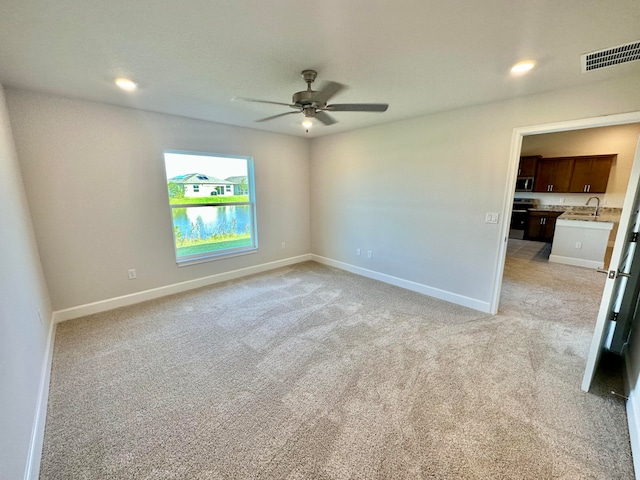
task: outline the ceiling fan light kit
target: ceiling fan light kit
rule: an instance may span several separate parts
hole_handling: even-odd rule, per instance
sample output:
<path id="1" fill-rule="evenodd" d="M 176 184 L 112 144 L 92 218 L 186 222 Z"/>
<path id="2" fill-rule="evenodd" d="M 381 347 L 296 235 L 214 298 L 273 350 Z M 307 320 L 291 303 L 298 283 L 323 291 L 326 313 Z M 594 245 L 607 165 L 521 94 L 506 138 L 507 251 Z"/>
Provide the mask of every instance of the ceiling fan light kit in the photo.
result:
<path id="1" fill-rule="evenodd" d="M 320 90 L 316 91 L 312 90 L 311 85 L 315 80 L 317 76 L 317 71 L 308 69 L 301 72 L 302 77 L 307 84 L 307 89 L 293 94 L 291 104 L 247 98 L 239 98 L 242 100 L 253 102 L 272 104 L 291 107 L 294 111 L 282 113 L 258 120 L 256 122 L 262 122 L 267 121 L 287 115 L 302 113 L 306 119 L 315 118 L 327 126 L 338 122 L 330 115 L 326 113 L 327 111 L 334 112 L 346 111 L 355 112 L 383 112 L 387 110 L 389 104 L 383 104 L 379 103 L 373 104 L 326 104 L 331 98 L 346 88 L 346 86 L 336 82 L 325 82 Z M 307 131 L 311 124 L 302 122 Z"/>

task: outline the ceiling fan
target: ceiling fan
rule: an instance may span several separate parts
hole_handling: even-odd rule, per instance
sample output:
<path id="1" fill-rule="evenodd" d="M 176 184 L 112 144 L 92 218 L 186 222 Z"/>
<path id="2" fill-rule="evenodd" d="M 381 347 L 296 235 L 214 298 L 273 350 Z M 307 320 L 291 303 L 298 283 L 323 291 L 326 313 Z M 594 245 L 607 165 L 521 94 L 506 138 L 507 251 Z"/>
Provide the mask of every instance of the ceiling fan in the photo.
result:
<path id="1" fill-rule="evenodd" d="M 332 125 L 338 121 L 326 112 L 337 112 L 341 111 L 358 112 L 383 112 L 387 110 L 389 104 L 379 104 L 381 103 L 369 104 L 360 103 L 354 104 L 326 104 L 330 99 L 338 93 L 346 88 L 346 86 L 336 82 L 325 82 L 319 91 L 315 91 L 311 89 L 311 85 L 316 78 L 317 74 L 316 70 L 303 70 L 301 73 L 304 80 L 307 84 L 307 89 L 303 91 L 298 92 L 293 95 L 292 104 L 255 99 L 238 97 L 238 99 L 246 101 L 278 105 L 286 106 L 296 110 L 271 116 L 256 121 L 262 122 L 292 114 L 303 113 L 306 118 L 316 118 L 325 125 Z"/>

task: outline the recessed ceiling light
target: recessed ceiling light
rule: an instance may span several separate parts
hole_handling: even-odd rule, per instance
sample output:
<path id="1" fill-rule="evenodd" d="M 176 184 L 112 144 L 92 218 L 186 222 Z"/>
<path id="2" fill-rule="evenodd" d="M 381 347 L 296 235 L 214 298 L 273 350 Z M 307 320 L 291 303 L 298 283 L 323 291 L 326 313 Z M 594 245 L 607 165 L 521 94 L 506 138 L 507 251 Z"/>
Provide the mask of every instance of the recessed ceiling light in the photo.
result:
<path id="1" fill-rule="evenodd" d="M 118 78 L 115 80 L 115 84 L 120 88 L 126 91 L 132 91 L 136 89 L 138 85 L 134 82 L 128 79 L 124 78 Z"/>
<path id="2" fill-rule="evenodd" d="M 522 61 L 515 64 L 511 69 L 511 73 L 515 75 L 520 75 L 528 72 L 533 69 L 535 65 L 535 61 L 528 60 L 526 61 Z"/>

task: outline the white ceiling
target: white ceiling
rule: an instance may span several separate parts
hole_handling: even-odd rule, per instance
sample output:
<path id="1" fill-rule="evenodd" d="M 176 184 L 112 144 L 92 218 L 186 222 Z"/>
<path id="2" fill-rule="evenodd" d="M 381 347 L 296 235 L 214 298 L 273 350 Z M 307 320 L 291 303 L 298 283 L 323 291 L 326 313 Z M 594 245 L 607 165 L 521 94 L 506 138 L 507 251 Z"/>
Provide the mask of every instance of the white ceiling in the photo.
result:
<path id="1" fill-rule="evenodd" d="M 637 0 L 322 0 L 107 0 L 1 0 L 0 5 L 0 81 L 3 85 L 301 136 L 324 135 L 436 112 L 598 81 L 618 76 L 640 75 L 640 60 L 584 74 L 580 70 L 580 54 L 640 40 L 640 7 Z M 320 72 L 314 88 L 327 79 L 350 86 L 329 103 L 390 103 L 387 113 L 332 113 L 339 123 L 329 126 L 315 125 L 307 135 L 301 126 L 302 115 L 291 115 L 269 122 L 255 123 L 256 119 L 289 111 L 284 107 L 231 100 L 238 96 L 289 103 L 294 92 L 306 89 L 299 72 L 310 67 Z M 535 59 L 539 65 L 529 75 L 516 78 L 509 76 L 510 66 L 521 59 Z M 128 94 L 113 86 L 114 77 L 126 76 L 139 83 L 139 90 Z"/>

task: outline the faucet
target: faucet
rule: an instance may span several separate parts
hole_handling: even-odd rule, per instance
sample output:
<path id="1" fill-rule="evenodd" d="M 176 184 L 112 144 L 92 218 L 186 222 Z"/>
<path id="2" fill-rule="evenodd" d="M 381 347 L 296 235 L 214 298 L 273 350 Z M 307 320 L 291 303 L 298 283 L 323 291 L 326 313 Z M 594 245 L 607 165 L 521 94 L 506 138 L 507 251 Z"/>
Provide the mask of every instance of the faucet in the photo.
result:
<path id="1" fill-rule="evenodd" d="M 591 197 L 587 200 L 586 205 L 589 206 L 589 204 L 592 199 L 596 199 L 597 202 L 594 213 L 591 215 L 597 216 L 599 211 L 600 205 L 600 201 L 599 197 L 595 196 L 593 197 Z"/>

